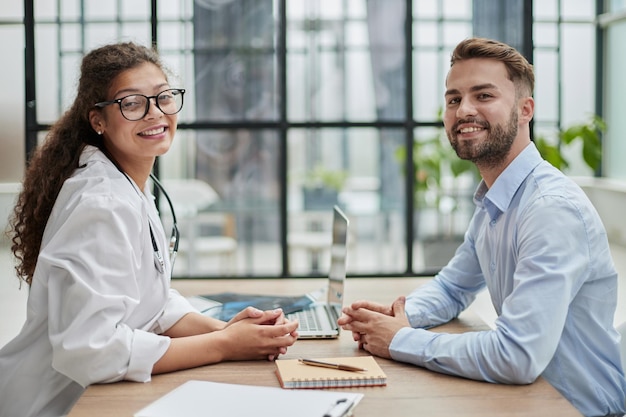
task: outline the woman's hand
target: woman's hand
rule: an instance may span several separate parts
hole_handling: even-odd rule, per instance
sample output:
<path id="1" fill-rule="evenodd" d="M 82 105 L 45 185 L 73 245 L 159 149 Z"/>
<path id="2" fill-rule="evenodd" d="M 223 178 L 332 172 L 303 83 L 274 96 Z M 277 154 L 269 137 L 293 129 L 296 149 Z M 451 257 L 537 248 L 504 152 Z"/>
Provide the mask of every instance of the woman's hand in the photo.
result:
<path id="1" fill-rule="evenodd" d="M 165 335 L 172 337 L 168 351 L 153 365 L 153 373 L 156 374 L 195 367 L 228 360 L 248 360 L 265 359 L 272 360 L 287 352 L 287 348 L 295 343 L 298 337 L 298 321 L 288 321 L 281 310 L 262 311 L 248 306 L 227 323 L 205 317 L 197 313 L 191 313 Z M 211 323 L 211 329 L 198 329 L 197 322 Z"/>
<path id="2" fill-rule="evenodd" d="M 223 360 L 243 360 L 267 358 L 269 360 L 273 360 L 281 354 L 286 353 L 289 346 L 294 344 L 298 336 L 297 330 L 298 326 L 298 321 L 290 321 L 285 318 L 282 310 L 256 311 L 252 312 L 247 308 L 230 320 L 225 328 L 221 333 L 220 344 L 223 354 Z M 254 317 L 250 318 L 250 312 Z"/>
<path id="3" fill-rule="evenodd" d="M 262 311 L 253 307 L 248 307 L 238 313 L 227 323 L 225 327 L 228 327 L 245 319 L 259 319 L 258 325 L 281 325 L 290 323 L 284 316 L 282 309 L 278 309 L 265 311 Z M 279 354 L 285 354 L 287 351 L 287 346 L 283 346 L 279 350 L 278 354 L 271 354 L 266 358 L 271 361 L 275 360 Z M 298 334 L 294 331 L 292 335 L 297 339 Z"/>
<path id="4" fill-rule="evenodd" d="M 224 327 L 227 327 L 235 323 L 244 319 L 250 318 L 255 319 L 261 318 L 265 318 L 265 322 L 259 324 L 275 324 L 279 320 L 282 315 L 284 320 L 282 309 L 279 309 L 263 311 L 251 306 L 249 306 L 242 310 L 233 317 Z"/>

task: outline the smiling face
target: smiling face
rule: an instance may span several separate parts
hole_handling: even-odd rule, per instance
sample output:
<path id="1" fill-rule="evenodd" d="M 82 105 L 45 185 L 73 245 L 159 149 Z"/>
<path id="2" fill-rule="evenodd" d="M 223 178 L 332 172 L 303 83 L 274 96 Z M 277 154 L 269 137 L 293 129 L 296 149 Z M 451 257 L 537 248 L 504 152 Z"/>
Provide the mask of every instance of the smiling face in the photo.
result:
<path id="1" fill-rule="evenodd" d="M 444 124 L 450 143 L 460 158 L 473 161 L 481 169 L 486 169 L 506 166 L 529 142 L 527 125 L 532 115 L 532 97 L 518 98 L 515 85 L 508 77 L 505 65 L 501 62 L 491 59 L 474 58 L 457 62 L 450 69 L 446 83 Z"/>
<path id="2" fill-rule="evenodd" d="M 154 105 L 154 99 L 151 99 L 148 112 L 142 119 L 135 121 L 130 121 L 124 118 L 117 103 L 106 106 L 98 110 L 93 110 L 90 116 L 92 127 L 102 134 L 105 147 L 117 163 L 140 185 L 141 177 L 147 177 L 154 163 L 155 158 L 167 152 L 171 146 L 177 125 L 177 115 L 166 115 Z M 153 96 L 170 87 L 162 70 L 157 66 L 151 63 L 145 63 L 120 73 L 114 80 L 109 89 L 108 100 L 113 100 L 134 94 L 142 94 L 146 96 Z"/>

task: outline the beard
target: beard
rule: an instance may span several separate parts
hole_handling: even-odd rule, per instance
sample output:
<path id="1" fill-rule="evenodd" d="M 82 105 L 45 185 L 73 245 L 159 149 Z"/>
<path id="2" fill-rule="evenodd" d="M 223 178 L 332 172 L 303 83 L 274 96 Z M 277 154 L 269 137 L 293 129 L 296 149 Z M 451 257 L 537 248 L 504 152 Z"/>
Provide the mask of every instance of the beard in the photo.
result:
<path id="1" fill-rule="evenodd" d="M 513 105 L 508 122 L 504 125 L 500 124 L 492 126 L 487 122 L 472 118 L 458 121 L 451 129 L 446 131 L 450 143 L 459 158 L 473 162 L 478 166 L 487 168 L 492 167 L 496 167 L 506 160 L 518 132 L 518 121 L 517 108 Z M 488 131 L 485 141 L 459 141 L 457 133 L 458 127 L 460 123 L 472 123 L 480 125 Z"/>

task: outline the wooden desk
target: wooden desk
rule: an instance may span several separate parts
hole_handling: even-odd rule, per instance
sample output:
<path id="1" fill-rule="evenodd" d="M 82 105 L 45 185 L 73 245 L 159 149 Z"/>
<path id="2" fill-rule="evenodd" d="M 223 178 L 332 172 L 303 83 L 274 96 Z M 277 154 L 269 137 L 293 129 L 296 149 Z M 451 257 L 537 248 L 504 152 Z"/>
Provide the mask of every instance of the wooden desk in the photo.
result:
<path id="1" fill-rule="evenodd" d="M 543 378 L 530 385 L 516 386 L 485 383 L 441 374 L 418 367 L 377 358 L 388 377 L 388 385 L 384 387 L 351 388 L 366 395 L 355 410 L 355 417 L 382 416 L 389 417 L 414 415 L 427 416 L 448 416 L 452 415 L 484 417 L 529 416 L 580 416 L 576 409 L 550 385 Z M 189 379 L 279 387 L 273 362 L 255 361 L 222 363 L 153 377 L 151 383 L 120 382 L 89 387 L 70 413 L 69 417 L 129 416 Z M 325 280 L 293 279 L 277 280 L 220 280 L 174 281 L 172 285 L 185 295 L 226 291 L 296 295 L 320 288 L 325 284 Z M 346 302 L 360 299 L 369 299 L 390 303 L 397 295 L 406 294 L 427 280 L 422 278 L 348 279 L 346 287 Z M 348 356 L 368 354 L 359 350 L 348 332 L 343 332 L 339 340 L 299 340 L 283 358 Z M 488 330 L 488 326 L 471 312 L 466 312 L 458 319 L 441 327 L 437 330 L 456 333 L 467 331 Z M 270 416 L 272 412 L 264 413 L 259 409 L 259 416 Z"/>

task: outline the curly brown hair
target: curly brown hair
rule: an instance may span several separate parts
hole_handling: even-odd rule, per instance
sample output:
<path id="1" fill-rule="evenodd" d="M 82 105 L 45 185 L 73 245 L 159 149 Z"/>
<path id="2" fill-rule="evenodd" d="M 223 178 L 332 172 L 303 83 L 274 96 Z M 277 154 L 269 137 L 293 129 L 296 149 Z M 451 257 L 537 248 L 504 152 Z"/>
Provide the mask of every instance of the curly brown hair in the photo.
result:
<path id="1" fill-rule="evenodd" d="M 476 58 L 480 58 L 493 59 L 501 62 L 505 65 L 510 80 L 515 84 L 518 95 L 532 96 L 535 82 L 533 67 L 522 54 L 512 47 L 504 43 L 490 39 L 482 38 L 469 38 L 460 42 L 452 53 L 450 63 L 452 67 L 456 62 Z"/>
<path id="2" fill-rule="evenodd" d="M 80 70 L 80 78 L 76 97 L 72 105 L 51 128 L 44 142 L 35 149 L 26 169 L 21 191 L 9 223 L 10 227 L 9 233 L 12 243 L 11 249 L 17 261 L 16 268 L 18 277 L 30 285 L 32 281 L 45 227 L 56 199 L 65 180 L 70 177 L 78 166 L 81 153 L 86 145 L 94 145 L 106 152 L 101 136 L 94 131 L 89 120 L 89 113 L 96 108 L 94 104 L 108 99 L 107 94 L 114 79 L 123 72 L 147 62 L 155 64 L 165 72 L 158 54 L 155 50 L 132 42 L 107 45 L 95 49 L 84 56 Z"/>

